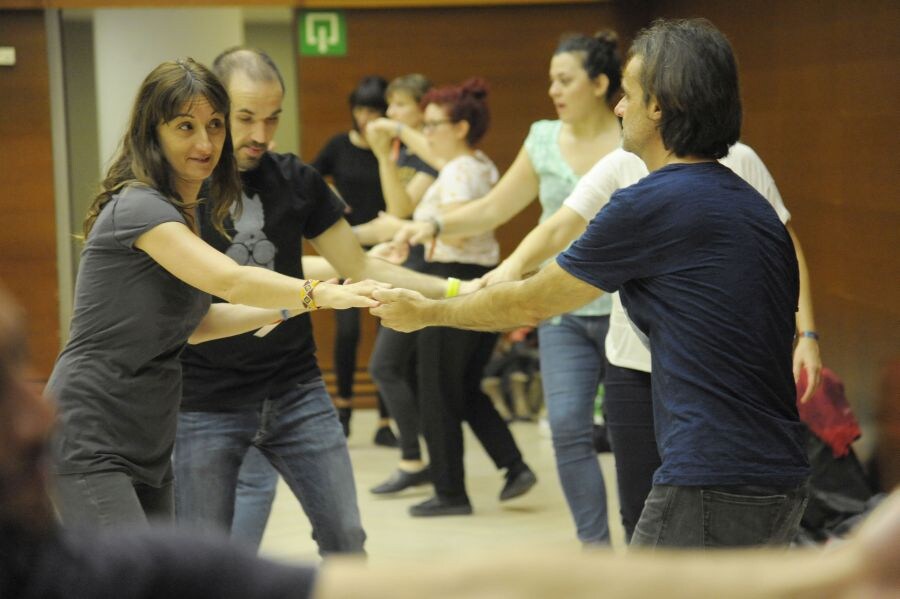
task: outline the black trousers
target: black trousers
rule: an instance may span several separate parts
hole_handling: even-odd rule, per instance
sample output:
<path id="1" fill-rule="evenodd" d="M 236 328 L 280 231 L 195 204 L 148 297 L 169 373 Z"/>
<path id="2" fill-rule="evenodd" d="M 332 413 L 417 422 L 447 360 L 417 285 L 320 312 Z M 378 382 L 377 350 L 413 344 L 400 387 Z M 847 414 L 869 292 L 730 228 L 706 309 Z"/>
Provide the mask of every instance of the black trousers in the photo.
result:
<path id="1" fill-rule="evenodd" d="M 380 394 L 397 426 L 402 459 L 407 460 L 421 460 L 420 438 L 420 409 L 417 397 L 416 348 L 418 332 L 402 333 L 382 326 L 378 332 L 369 365 L 369 371 L 378 388 Z"/>
<path id="2" fill-rule="evenodd" d="M 360 336 L 360 315 L 358 307 L 334 311 L 336 322 L 334 352 L 334 360 L 338 397 L 349 399 L 353 398 L 354 381 L 357 362 L 357 353 Z M 380 417 L 385 418 L 389 417 L 387 409 L 380 395 L 376 398 Z"/>
<path id="3" fill-rule="evenodd" d="M 335 327 L 334 361 L 338 395 L 343 398 L 352 398 L 357 358 L 357 352 L 360 336 L 360 316 L 359 311 L 356 307 L 343 310 L 334 310 L 336 329 Z"/>
<path id="4" fill-rule="evenodd" d="M 441 327 L 430 327 L 418 332 L 417 343 L 420 405 L 422 428 L 428 449 L 436 493 L 445 497 L 461 498 L 466 496 L 464 477 L 462 421 L 467 422 L 479 441 L 498 468 L 507 468 L 521 461 L 522 456 L 506 423 L 500 416 L 489 399 L 479 388 L 484 369 L 491 356 L 496 339 L 496 334 Z M 470 279 L 483 275 L 489 269 L 478 265 L 430 263 L 428 267 L 430 274 Z"/>
<path id="5" fill-rule="evenodd" d="M 606 361 L 605 390 L 603 406 L 608 436 L 615 459 L 621 518 L 626 535 L 626 540 L 630 541 L 652 487 L 652 476 L 661 464 L 655 437 L 650 373 L 613 365 Z"/>

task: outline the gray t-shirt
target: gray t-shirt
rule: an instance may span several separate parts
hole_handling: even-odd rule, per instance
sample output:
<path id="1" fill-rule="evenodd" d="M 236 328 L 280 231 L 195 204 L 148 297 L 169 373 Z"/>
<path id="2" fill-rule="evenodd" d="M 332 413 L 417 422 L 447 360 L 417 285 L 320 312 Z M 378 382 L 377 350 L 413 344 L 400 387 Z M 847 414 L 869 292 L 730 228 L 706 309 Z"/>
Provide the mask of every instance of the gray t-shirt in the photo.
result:
<path id="1" fill-rule="evenodd" d="M 158 192 L 145 186 L 132 186 L 119 193 L 102 209 L 85 244 L 78 274 L 70 339 L 58 359 L 47 386 L 47 393 L 59 402 L 60 425 L 55 442 L 58 473 L 67 474 L 115 470 L 129 472 L 137 481 L 157 487 L 171 479 L 170 457 L 174 441 L 178 409 L 181 396 L 181 369 L 178 357 L 187 340 L 209 308 L 210 296 L 177 279 L 133 244 L 141 234 L 165 222 L 186 222 L 176 208 Z"/>

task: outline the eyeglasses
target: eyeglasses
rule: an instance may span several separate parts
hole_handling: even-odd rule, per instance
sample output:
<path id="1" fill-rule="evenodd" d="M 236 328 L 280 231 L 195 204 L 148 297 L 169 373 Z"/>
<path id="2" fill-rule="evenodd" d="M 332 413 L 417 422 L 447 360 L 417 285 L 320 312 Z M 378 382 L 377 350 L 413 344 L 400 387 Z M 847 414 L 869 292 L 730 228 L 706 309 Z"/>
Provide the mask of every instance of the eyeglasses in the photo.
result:
<path id="1" fill-rule="evenodd" d="M 452 120 L 448 119 L 441 119 L 443 120 L 424 121 L 422 127 L 423 131 L 432 130 L 440 125 L 448 123 L 452 123 Z"/>

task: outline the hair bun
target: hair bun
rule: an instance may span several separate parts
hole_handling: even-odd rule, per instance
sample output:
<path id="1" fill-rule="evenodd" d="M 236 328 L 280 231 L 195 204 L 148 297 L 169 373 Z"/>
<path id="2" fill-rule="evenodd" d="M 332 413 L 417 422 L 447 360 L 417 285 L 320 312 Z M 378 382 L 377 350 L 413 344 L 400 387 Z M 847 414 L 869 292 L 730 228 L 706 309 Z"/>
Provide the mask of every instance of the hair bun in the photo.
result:
<path id="1" fill-rule="evenodd" d="M 483 100 L 487 97 L 489 88 L 486 80 L 479 77 L 474 77 L 465 81 L 460 85 L 463 93 L 471 96 L 479 100 Z"/>
<path id="2" fill-rule="evenodd" d="M 600 30 L 593 35 L 594 39 L 601 43 L 607 44 L 614 47 L 618 44 L 618 36 L 615 31 L 609 30 Z"/>

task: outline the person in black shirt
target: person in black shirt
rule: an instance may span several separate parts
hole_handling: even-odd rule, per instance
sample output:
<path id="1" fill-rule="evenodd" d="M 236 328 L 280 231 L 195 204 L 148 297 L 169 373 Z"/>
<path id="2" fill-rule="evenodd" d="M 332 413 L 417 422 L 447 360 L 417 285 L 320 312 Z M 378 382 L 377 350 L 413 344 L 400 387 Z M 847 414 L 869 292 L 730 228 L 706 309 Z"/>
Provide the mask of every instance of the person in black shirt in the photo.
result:
<path id="1" fill-rule="evenodd" d="M 182 355 L 184 385 L 174 459 L 176 479 L 176 515 L 178 520 L 228 530 L 232 525 L 239 468 L 249 448 L 254 445 L 278 471 L 299 500 L 310 521 L 321 552 L 361 552 L 365 538 L 356 501 L 356 490 L 345 437 L 315 360 L 315 349 L 309 316 L 302 315 L 274 328 L 264 336 L 252 333 L 190 347 Z M 226 51 L 213 63 L 231 98 L 234 150 L 243 186 L 240 210 L 225 221 L 227 236 L 210 225 L 208 211 L 202 206 L 197 217 L 203 239 L 238 262 L 289 274 L 301 274 L 302 237 L 306 237 L 341 276 L 358 280 L 367 276 L 406 287 L 413 287 L 433 297 L 443 297 L 449 286 L 447 280 L 413 272 L 364 253 L 343 215 L 343 206 L 317 171 L 294 156 L 267 151 L 282 111 L 283 84 L 275 64 L 261 51 L 237 48 Z M 257 506 L 256 520 L 265 523 L 270 503 Z M 274 479 L 268 491 L 274 493 Z"/>
<path id="2" fill-rule="evenodd" d="M 375 219 L 386 208 L 381 186 L 378 161 L 366 138 L 367 124 L 385 116 L 387 109 L 386 93 L 387 81 L 380 76 L 367 76 L 362 78 L 349 97 L 353 129 L 332 137 L 320 151 L 311 164 L 322 175 L 331 179 L 346 207 L 344 216 L 352 226 L 362 225 Z M 335 399 L 345 434 L 349 435 L 355 372 L 360 334 L 360 315 L 358 311 L 347 311 L 343 316 L 336 318 L 334 360 L 338 395 Z M 378 405 L 380 419 L 375 438 L 375 443 L 392 447 L 397 446 L 397 441 L 390 429 L 388 412 L 379 394 Z"/>

